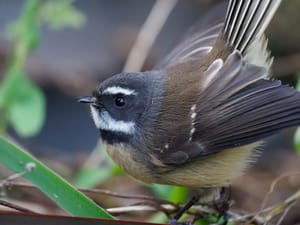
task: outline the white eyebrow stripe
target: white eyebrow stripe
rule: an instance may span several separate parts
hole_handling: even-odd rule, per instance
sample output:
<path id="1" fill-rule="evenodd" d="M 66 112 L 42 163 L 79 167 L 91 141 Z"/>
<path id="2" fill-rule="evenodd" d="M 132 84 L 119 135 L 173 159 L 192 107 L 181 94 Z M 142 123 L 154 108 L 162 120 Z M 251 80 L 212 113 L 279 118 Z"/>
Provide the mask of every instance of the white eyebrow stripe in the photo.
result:
<path id="1" fill-rule="evenodd" d="M 109 87 L 105 89 L 104 89 L 102 93 L 105 94 L 117 94 L 132 95 L 137 95 L 137 94 L 134 90 L 125 88 L 118 86 L 112 86 L 110 87 Z"/>
<path id="2" fill-rule="evenodd" d="M 106 111 L 104 111 L 99 114 L 97 109 L 96 109 L 92 106 L 90 106 L 91 110 L 92 117 L 97 128 L 100 129 L 110 131 L 118 132 L 128 134 L 133 134 L 135 130 L 135 123 L 131 121 L 127 122 L 123 121 L 118 121 L 112 118 L 108 112 Z"/>

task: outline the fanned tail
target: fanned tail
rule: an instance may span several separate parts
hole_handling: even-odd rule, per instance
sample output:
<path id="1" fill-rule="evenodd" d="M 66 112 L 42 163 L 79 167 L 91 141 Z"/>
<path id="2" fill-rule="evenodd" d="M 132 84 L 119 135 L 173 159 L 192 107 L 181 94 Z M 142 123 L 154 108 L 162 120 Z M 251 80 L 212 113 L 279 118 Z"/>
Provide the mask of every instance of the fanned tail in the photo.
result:
<path id="1" fill-rule="evenodd" d="M 225 21 L 223 33 L 228 45 L 238 50 L 243 54 L 252 42 L 261 38 L 266 28 L 271 20 L 273 16 L 280 4 L 281 0 L 230 0 Z"/>
<path id="2" fill-rule="evenodd" d="M 228 47 L 234 50 L 237 50 L 246 57 L 244 58 L 252 64 L 264 67 L 268 70 L 272 63 L 272 58 L 267 48 L 267 40 L 264 35 L 264 32 L 281 2 L 281 0 L 230 0 L 222 33 Z"/>

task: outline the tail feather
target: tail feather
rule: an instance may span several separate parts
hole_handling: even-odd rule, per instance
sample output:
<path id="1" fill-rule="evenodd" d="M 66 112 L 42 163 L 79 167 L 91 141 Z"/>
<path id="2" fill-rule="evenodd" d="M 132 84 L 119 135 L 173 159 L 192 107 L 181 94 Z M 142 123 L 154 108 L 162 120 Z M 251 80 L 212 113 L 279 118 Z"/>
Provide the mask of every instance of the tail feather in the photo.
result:
<path id="1" fill-rule="evenodd" d="M 262 35 L 259 39 L 255 40 L 247 49 L 245 55 L 245 59 L 252 64 L 257 66 L 266 68 L 266 69 L 268 72 L 273 62 L 273 58 L 267 48 L 268 42 L 267 37 L 266 39 L 265 35 Z"/>
<path id="2" fill-rule="evenodd" d="M 240 52 L 244 54 L 251 44 L 260 39 L 273 16 L 280 4 L 281 0 L 251 0 L 253 1 L 245 0 L 230 0 L 228 9 L 223 30 L 223 33 L 226 41 L 229 46 L 240 51 Z"/>

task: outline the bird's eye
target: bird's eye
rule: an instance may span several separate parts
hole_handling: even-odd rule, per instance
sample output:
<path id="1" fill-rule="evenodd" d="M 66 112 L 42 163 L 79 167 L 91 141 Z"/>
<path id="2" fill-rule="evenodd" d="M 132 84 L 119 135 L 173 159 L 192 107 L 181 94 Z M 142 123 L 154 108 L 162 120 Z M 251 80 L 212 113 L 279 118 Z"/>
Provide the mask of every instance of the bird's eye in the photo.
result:
<path id="1" fill-rule="evenodd" d="M 114 100 L 114 103 L 116 107 L 121 108 L 125 106 L 126 105 L 126 101 L 124 97 L 125 96 L 116 96 Z"/>

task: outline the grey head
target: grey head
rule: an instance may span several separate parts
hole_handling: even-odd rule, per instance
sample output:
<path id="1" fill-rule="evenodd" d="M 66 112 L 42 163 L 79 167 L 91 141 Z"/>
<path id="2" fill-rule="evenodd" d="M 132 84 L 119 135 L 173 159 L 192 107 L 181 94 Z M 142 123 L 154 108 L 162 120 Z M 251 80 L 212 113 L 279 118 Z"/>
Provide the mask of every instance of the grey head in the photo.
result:
<path id="1" fill-rule="evenodd" d="M 97 128 L 99 129 L 102 139 L 110 144 L 119 143 L 128 143 L 138 145 L 138 141 L 151 129 L 152 121 L 159 110 L 160 105 L 158 99 L 162 98 L 164 86 L 164 75 L 159 71 L 149 71 L 151 72 L 135 73 L 122 73 L 115 75 L 101 83 L 96 89 L 90 97 L 81 98 L 79 101 L 83 103 L 89 103 L 93 120 Z"/>

